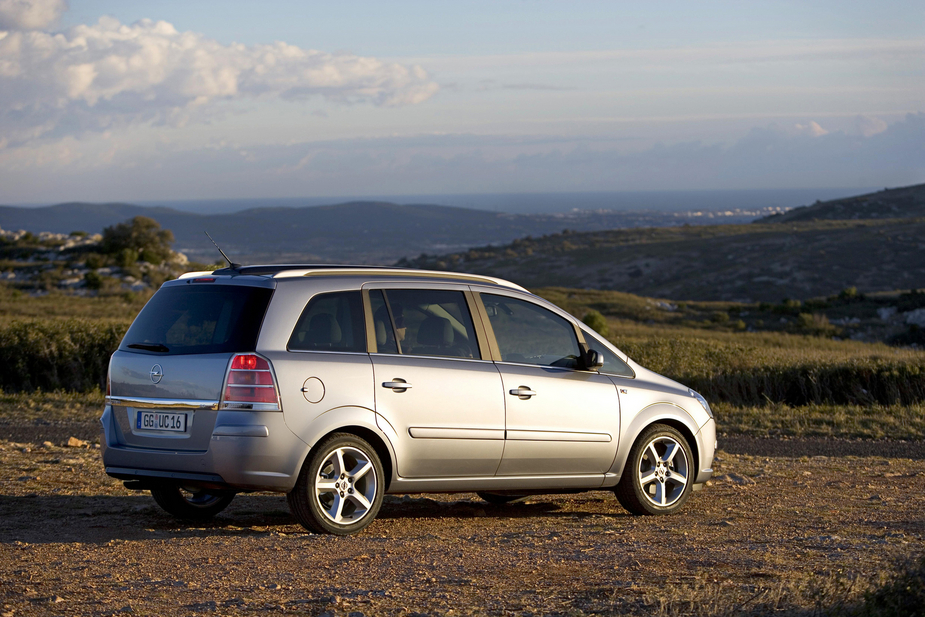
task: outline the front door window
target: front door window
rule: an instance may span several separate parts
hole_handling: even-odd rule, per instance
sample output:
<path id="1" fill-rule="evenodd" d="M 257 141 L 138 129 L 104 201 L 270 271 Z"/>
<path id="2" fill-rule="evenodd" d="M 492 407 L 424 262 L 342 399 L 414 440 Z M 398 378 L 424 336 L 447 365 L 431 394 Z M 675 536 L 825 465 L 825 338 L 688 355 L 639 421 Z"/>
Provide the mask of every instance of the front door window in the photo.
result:
<path id="1" fill-rule="evenodd" d="M 482 299 L 498 345 L 502 361 L 513 363 L 570 368 L 577 368 L 580 351 L 574 328 L 568 321 L 553 312 L 529 302 L 510 297 L 490 294 L 482 294 Z"/>

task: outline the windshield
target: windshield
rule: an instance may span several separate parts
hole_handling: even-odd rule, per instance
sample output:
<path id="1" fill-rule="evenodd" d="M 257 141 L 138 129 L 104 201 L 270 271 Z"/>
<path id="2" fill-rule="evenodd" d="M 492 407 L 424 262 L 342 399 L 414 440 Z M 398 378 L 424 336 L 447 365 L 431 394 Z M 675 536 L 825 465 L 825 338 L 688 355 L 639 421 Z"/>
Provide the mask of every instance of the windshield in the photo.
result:
<path id="1" fill-rule="evenodd" d="M 273 289 L 235 285 L 184 285 L 165 287 L 159 290 L 145 306 L 124 337 L 120 350 L 151 353 L 157 355 L 195 354 L 254 351 L 261 323 Z"/>

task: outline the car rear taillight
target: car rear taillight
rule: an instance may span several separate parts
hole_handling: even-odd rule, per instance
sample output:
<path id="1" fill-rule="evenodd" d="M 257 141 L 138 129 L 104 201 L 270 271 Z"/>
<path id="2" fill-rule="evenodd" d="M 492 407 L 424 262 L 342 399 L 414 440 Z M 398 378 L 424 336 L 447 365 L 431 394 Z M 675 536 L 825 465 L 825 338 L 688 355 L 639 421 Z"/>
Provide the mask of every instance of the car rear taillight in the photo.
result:
<path id="1" fill-rule="evenodd" d="M 265 359 L 254 354 L 241 354 L 233 357 L 229 370 L 224 391 L 222 408 L 231 409 L 279 410 L 279 401 L 275 381 L 269 362 Z"/>

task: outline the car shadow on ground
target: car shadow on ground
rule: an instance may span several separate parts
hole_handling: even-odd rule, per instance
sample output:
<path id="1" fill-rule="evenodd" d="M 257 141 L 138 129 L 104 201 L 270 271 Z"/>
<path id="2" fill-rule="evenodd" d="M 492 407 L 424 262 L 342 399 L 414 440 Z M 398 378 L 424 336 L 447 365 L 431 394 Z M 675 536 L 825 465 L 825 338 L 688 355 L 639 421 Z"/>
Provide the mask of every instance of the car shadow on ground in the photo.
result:
<path id="1" fill-rule="evenodd" d="M 256 494 L 238 495 L 227 510 L 207 522 L 191 522 L 178 520 L 160 509 L 148 494 L 127 496 L 43 495 L 9 496 L 0 495 L 0 520 L 5 521 L 0 531 L 0 544 L 39 544 L 76 542 L 102 544 L 109 542 L 196 537 L 291 535 L 314 536 L 295 521 L 289 510 L 285 496 L 274 494 Z M 502 505 L 493 505 L 472 499 L 438 500 L 423 496 L 386 496 L 377 518 L 385 522 L 431 518 L 450 519 L 472 519 L 579 518 L 604 515 L 610 517 L 629 516 L 615 503 L 607 503 L 607 498 L 572 501 L 567 509 L 550 497 Z"/>
<path id="2" fill-rule="evenodd" d="M 562 502 L 557 502 L 554 496 L 543 496 L 536 498 L 528 498 L 506 504 L 496 505 L 481 501 L 467 499 L 448 501 L 440 501 L 424 496 L 386 496 L 378 518 L 383 519 L 424 518 L 435 517 L 464 519 L 473 518 L 502 518 L 506 519 L 525 518 L 555 518 L 560 517 L 579 518 L 603 513 L 586 511 L 585 504 L 580 502 L 578 510 L 572 507 L 565 509 Z M 610 507 L 617 503 L 602 506 L 606 499 L 595 500 L 594 510 L 604 510 L 609 514 Z M 620 510 L 619 515 L 626 514 Z"/>

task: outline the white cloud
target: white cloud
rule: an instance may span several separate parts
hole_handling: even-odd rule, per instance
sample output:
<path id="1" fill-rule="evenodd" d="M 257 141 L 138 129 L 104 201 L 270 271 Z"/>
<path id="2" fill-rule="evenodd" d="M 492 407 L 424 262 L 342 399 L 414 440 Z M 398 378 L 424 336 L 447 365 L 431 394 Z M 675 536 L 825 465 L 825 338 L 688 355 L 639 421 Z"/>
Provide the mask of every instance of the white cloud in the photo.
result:
<path id="1" fill-rule="evenodd" d="M 884 131 L 888 128 L 888 124 L 880 118 L 860 115 L 856 119 L 855 123 L 856 131 L 863 136 L 868 137 L 875 135 Z"/>
<path id="2" fill-rule="evenodd" d="M 828 134 L 829 132 L 814 121 L 810 121 L 807 125 L 797 124 L 794 127 L 796 133 L 807 135 L 814 137 L 819 137 Z"/>
<path id="3" fill-rule="evenodd" d="M 385 62 L 373 57 L 326 53 L 277 42 L 263 45 L 225 45 L 195 32 L 179 32 L 167 21 L 142 20 L 129 26 L 104 16 L 96 25 L 80 25 L 62 33 L 11 30 L 0 33 L 0 138 L 15 144 L 44 136 L 58 137 L 137 123 L 165 122 L 178 125 L 220 112 L 216 103 L 266 97 L 299 100 L 318 95 L 339 103 L 363 102 L 383 106 L 412 105 L 429 99 L 438 89 L 421 67 Z"/>
<path id="4" fill-rule="evenodd" d="M 7 30 L 32 30 L 44 28 L 55 22 L 68 7 L 67 0 L 0 0 L 0 29 Z"/>

